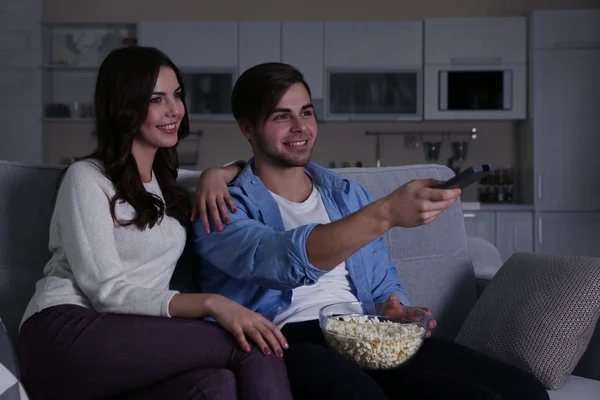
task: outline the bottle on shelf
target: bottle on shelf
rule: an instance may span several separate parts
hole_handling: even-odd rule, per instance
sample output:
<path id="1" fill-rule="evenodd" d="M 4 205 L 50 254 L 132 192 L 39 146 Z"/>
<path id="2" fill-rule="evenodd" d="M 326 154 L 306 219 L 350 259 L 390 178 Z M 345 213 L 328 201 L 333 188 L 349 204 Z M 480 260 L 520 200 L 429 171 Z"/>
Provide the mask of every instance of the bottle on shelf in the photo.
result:
<path id="1" fill-rule="evenodd" d="M 514 185 L 515 181 L 515 171 L 513 167 L 508 166 L 504 168 L 497 169 L 486 176 L 479 181 L 478 196 L 479 202 L 484 203 L 514 203 L 515 201 Z"/>

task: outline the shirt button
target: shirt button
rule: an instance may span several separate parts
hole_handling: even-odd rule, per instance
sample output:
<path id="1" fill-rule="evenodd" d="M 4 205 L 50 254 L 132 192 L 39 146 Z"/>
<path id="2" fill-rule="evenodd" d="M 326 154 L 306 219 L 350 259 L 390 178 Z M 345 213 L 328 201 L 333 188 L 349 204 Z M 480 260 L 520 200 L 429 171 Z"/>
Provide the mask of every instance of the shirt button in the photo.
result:
<path id="1" fill-rule="evenodd" d="M 282 309 L 281 305 L 280 307 L 279 305 L 276 309 L 277 311 L 281 311 Z"/>
<path id="2" fill-rule="evenodd" d="M 251 184 L 254 184 L 252 185 L 256 184 L 256 180 L 251 180 Z"/>

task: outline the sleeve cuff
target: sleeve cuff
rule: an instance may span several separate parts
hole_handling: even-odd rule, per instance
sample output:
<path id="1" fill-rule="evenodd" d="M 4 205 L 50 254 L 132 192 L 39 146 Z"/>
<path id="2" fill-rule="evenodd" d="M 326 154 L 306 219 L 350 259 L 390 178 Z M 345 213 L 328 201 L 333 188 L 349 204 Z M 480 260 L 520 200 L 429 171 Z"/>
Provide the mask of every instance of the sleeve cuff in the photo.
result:
<path id="1" fill-rule="evenodd" d="M 309 224 L 297 230 L 298 237 L 293 237 L 294 251 L 298 257 L 296 260 L 297 264 L 296 265 L 300 273 L 299 275 L 303 276 L 302 284 L 308 286 L 315 284 L 320 278 L 328 272 L 318 268 L 311 264 L 308 258 L 306 247 L 307 238 L 314 228 L 320 225 L 318 224 Z"/>
<path id="2" fill-rule="evenodd" d="M 173 318 L 172 317 L 169 312 L 169 305 L 174 295 L 181 293 L 178 291 L 169 290 L 165 296 L 162 302 L 161 307 L 161 316 L 169 318 Z"/>

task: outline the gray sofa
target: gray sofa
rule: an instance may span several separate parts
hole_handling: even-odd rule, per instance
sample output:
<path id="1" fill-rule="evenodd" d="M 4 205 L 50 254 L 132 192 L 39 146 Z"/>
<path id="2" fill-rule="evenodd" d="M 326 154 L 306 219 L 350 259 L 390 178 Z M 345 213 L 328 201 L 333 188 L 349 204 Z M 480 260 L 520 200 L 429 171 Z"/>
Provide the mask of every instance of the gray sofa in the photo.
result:
<path id="1" fill-rule="evenodd" d="M 454 339 L 482 290 L 501 266 L 500 256 L 494 246 L 483 240 L 466 236 L 461 205 L 459 201 L 430 225 L 409 229 L 394 228 L 385 237 L 391 256 L 413 303 L 430 306 L 436 314 L 438 326 L 434 334 L 447 338 Z M 47 246 L 49 222 L 52 210 L 52 200 L 61 166 L 36 166 L 0 161 L 0 315 L 7 327 L 11 340 L 16 343 L 20 319 L 44 265 L 50 256 Z M 446 179 L 454 174 L 447 168 L 436 164 L 404 167 L 349 169 L 337 170 L 343 175 L 362 184 L 378 199 L 411 179 L 426 178 Z M 551 399 L 600 399 L 600 335 L 597 328 L 592 342 L 573 375 L 563 387 L 550 393 Z M 195 256 L 187 247 L 173 278 L 172 287 L 184 291 L 195 291 Z M 180 182 L 193 194 L 200 172 L 181 170 Z"/>

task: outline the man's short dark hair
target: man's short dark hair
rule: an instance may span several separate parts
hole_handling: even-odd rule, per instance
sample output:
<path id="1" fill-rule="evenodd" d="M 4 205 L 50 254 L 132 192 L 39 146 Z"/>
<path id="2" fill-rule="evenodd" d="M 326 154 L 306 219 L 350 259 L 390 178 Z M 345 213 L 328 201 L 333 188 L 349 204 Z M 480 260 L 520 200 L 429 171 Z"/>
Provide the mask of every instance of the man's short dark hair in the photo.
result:
<path id="1" fill-rule="evenodd" d="M 304 85 L 310 97 L 311 92 L 309 87 L 300 71 L 291 65 L 275 62 L 270 62 L 254 66 L 245 71 L 238 79 L 233 89 L 231 102 L 233 115 L 238 122 L 242 120 L 250 123 L 254 127 L 265 122 L 275 109 L 284 94 L 293 84 L 300 83 Z"/>

